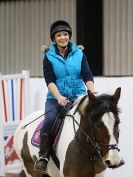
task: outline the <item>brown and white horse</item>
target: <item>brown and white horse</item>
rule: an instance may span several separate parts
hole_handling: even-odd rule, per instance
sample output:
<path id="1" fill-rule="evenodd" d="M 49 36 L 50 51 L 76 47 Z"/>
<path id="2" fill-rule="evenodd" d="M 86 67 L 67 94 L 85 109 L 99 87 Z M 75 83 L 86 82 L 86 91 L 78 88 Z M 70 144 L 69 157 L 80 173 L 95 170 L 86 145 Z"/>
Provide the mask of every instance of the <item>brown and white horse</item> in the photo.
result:
<path id="1" fill-rule="evenodd" d="M 85 96 L 79 98 L 74 105 L 74 106 L 69 112 L 65 119 L 61 134 L 58 143 L 56 147 L 56 154 L 60 162 L 60 169 L 57 168 L 51 158 L 48 167 L 48 174 L 52 177 L 104 177 L 104 171 L 107 167 L 110 168 L 116 168 L 124 164 L 124 162 L 120 156 L 119 151 L 118 145 L 119 133 L 119 110 L 117 106 L 119 98 L 120 98 L 121 88 L 117 88 L 113 95 L 101 94 L 103 95 L 96 96 L 90 92 Z M 36 111 L 23 120 L 17 129 L 14 136 L 14 146 L 17 153 L 19 157 L 23 164 L 24 170 L 27 177 L 45 177 L 45 175 L 37 173 L 34 169 L 34 162 L 38 157 L 38 153 L 39 149 L 31 144 L 31 139 L 36 128 L 38 124 L 42 121 L 43 117 L 43 111 Z"/>

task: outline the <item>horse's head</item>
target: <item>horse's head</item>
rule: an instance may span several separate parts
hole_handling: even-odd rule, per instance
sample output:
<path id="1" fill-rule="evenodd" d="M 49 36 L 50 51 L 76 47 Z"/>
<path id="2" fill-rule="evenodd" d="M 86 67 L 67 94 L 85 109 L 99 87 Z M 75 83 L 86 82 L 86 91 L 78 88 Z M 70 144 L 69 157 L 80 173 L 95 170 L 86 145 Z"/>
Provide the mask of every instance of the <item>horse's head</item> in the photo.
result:
<path id="1" fill-rule="evenodd" d="M 94 153 L 96 157 L 102 158 L 103 161 L 106 166 L 110 168 L 115 168 L 124 164 L 124 161 L 120 158 L 118 145 L 119 135 L 119 125 L 120 121 L 119 116 L 119 109 L 117 105 L 120 97 L 121 92 L 121 88 L 117 88 L 114 94 L 113 95 L 109 95 L 105 94 L 98 96 L 96 96 L 92 93 L 88 91 L 88 98 L 87 96 L 82 99 L 79 104 L 77 109 L 81 116 L 81 128 L 86 132 L 86 136 L 88 136 L 89 141 L 92 145 L 92 149 L 93 148 L 95 152 Z"/>

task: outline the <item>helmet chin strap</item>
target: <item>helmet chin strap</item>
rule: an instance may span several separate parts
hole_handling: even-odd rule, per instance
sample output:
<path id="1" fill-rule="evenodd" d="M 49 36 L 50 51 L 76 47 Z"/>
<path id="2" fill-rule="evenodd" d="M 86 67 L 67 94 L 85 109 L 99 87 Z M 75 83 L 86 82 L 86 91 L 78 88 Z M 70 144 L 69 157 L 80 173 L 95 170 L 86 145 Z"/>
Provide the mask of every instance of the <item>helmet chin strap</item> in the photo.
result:
<path id="1" fill-rule="evenodd" d="M 64 50 L 68 48 L 66 47 L 69 45 L 63 46 L 57 45 L 57 46 L 59 50 L 59 48 Z"/>
<path id="2" fill-rule="evenodd" d="M 65 49 L 68 47 L 66 46 L 59 46 L 60 48 Z"/>

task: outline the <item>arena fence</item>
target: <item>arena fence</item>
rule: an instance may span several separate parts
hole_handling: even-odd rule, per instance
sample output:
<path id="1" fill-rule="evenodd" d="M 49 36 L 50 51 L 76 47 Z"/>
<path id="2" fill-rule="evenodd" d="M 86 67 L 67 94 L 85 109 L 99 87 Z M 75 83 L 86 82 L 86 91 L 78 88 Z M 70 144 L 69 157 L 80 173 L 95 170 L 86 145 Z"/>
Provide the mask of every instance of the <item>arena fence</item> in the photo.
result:
<path id="1" fill-rule="evenodd" d="M 22 119 L 27 116 L 30 112 L 29 88 L 29 75 L 30 75 L 29 71 L 21 71 L 23 72 L 19 74 L 5 75 L 0 74 L 0 176 L 5 176 L 6 171 L 14 169 L 18 169 L 21 165 L 15 152 L 13 145 L 13 136 L 17 126 L 18 126 Z"/>

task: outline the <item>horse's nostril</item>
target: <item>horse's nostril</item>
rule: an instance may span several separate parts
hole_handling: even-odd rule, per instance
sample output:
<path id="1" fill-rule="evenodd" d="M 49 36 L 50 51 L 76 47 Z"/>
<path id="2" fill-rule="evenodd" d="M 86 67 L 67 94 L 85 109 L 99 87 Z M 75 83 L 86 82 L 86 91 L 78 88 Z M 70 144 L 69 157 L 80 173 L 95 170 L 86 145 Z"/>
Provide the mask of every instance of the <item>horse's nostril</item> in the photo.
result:
<path id="1" fill-rule="evenodd" d="M 105 163 L 105 164 L 109 166 L 110 164 L 111 166 L 110 160 L 106 160 Z"/>

